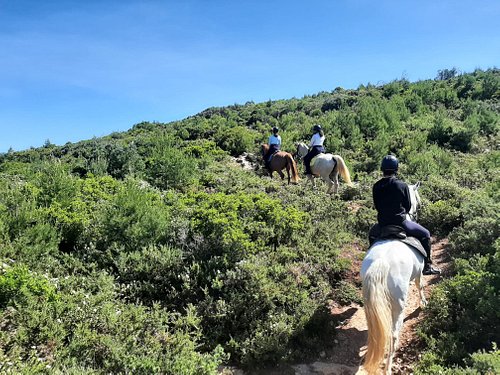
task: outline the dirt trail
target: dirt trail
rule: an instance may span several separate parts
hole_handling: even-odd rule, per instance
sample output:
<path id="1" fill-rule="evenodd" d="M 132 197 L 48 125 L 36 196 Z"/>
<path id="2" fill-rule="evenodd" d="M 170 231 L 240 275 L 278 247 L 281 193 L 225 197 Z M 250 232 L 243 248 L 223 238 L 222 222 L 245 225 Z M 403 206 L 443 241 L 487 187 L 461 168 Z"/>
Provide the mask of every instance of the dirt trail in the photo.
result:
<path id="1" fill-rule="evenodd" d="M 327 351 L 320 354 L 321 359 L 313 363 L 291 365 L 286 368 L 262 370 L 257 373 L 261 375 L 362 375 L 366 373 L 360 365 L 362 355 L 366 352 L 367 328 L 366 321 L 363 309 L 359 305 L 353 304 L 349 306 L 332 306 L 332 314 L 336 316 L 340 324 L 336 327 L 337 335 L 334 340 L 334 346 Z M 417 360 L 421 349 L 415 331 L 415 327 L 423 318 L 423 314 L 419 304 L 418 292 L 413 282 L 408 297 L 403 328 L 400 337 L 400 347 L 395 357 L 393 365 L 393 375 L 411 374 L 413 365 Z M 451 261 L 446 250 L 448 241 L 444 239 L 433 243 L 433 263 L 443 271 L 441 276 L 425 276 L 425 295 L 429 298 L 430 292 L 436 283 L 443 277 L 449 274 Z M 355 246 L 354 253 L 350 255 L 353 267 L 352 281 L 360 282 L 359 273 L 361 262 L 359 254 L 362 250 Z M 232 370 L 225 374 L 248 375 L 255 373 L 245 373 L 240 370 Z"/>

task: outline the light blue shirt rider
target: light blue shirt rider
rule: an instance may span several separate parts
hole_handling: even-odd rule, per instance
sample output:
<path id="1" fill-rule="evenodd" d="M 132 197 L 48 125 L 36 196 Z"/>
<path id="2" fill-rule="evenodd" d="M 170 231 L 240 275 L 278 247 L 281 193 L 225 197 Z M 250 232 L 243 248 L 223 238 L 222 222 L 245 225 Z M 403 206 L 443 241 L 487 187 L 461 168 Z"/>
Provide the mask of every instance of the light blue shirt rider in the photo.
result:
<path id="1" fill-rule="evenodd" d="M 274 134 L 270 136 L 268 142 L 269 145 L 281 145 L 281 139 L 280 135 L 274 135 Z"/>

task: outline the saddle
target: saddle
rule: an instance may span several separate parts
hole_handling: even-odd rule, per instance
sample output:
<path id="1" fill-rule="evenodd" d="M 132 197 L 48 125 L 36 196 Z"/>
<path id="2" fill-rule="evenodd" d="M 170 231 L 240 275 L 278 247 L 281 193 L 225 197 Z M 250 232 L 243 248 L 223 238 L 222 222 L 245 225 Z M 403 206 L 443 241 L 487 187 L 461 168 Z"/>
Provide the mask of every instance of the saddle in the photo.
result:
<path id="1" fill-rule="evenodd" d="M 389 225 L 381 227 L 379 224 L 375 224 L 371 229 L 369 233 L 369 237 L 370 247 L 372 247 L 376 242 L 389 239 L 398 240 L 413 248 L 422 254 L 427 259 L 427 254 L 422 245 L 420 241 L 416 238 L 407 236 L 404 228 L 396 225 Z"/>
<path id="2" fill-rule="evenodd" d="M 279 150 L 275 150 L 272 154 L 271 153 L 265 162 L 266 164 L 270 164 L 272 160 L 272 159 L 276 153 L 280 152 L 282 150 L 277 149 Z"/>

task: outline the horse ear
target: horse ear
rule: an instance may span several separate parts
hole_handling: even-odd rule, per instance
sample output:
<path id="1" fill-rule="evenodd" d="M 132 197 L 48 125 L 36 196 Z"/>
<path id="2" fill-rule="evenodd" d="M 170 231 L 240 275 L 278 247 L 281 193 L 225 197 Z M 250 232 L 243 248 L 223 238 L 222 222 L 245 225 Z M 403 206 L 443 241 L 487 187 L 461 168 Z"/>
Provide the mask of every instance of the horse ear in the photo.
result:
<path id="1" fill-rule="evenodd" d="M 419 181 L 414 185 L 414 189 L 416 192 L 419 188 L 421 184 L 421 182 Z"/>

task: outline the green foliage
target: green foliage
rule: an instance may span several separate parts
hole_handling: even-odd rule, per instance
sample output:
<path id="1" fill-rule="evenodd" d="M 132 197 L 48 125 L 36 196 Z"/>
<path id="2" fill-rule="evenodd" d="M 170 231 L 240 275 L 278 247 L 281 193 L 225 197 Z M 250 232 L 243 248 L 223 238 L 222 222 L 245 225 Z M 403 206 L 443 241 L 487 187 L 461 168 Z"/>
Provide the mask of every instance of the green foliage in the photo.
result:
<path id="1" fill-rule="evenodd" d="M 165 242 L 168 231 L 170 214 L 167 208 L 162 203 L 162 198 L 159 192 L 153 190 L 145 186 L 141 186 L 137 181 L 131 180 L 127 180 L 124 186 L 122 186 L 109 203 L 102 211 L 101 222 L 98 235 L 98 248 L 103 250 L 114 244 L 122 246 L 127 250 L 136 250 L 151 244 Z"/>
<path id="2" fill-rule="evenodd" d="M 278 201 L 270 199 L 262 194 L 257 195 L 239 194 L 232 195 L 216 194 L 209 195 L 200 194 L 194 197 L 197 203 L 193 218 L 193 226 L 196 232 L 202 234 L 210 243 L 209 247 L 224 252 L 224 249 L 231 249 L 231 256 L 238 260 L 243 253 L 250 252 L 262 246 L 267 246 L 293 243 L 294 235 L 302 228 L 304 215 L 294 208 L 283 208 Z"/>
<path id="3" fill-rule="evenodd" d="M 436 143 L 442 147 L 448 147 L 455 150 L 466 152 L 471 149 L 477 130 L 474 122 L 470 121 L 469 122 L 467 127 L 457 125 L 441 114 L 436 118 L 433 126 L 430 130 L 428 137 L 428 141 Z"/>
<path id="4" fill-rule="evenodd" d="M 482 348 L 490 347 L 493 342 L 498 342 L 500 329 L 498 325 L 499 320 L 500 303 L 497 297 L 497 292 L 500 285 L 500 277 L 498 272 L 500 265 L 499 253 L 497 249 L 497 254 L 484 257 L 475 257 L 457 263 L 458 275 L 451 279 L 443 281 L 439 286 L 435 288 L 427 310 L 428 316 L 422 326 L 423 336 L 432 350 L 447 364 L 457 364 L 470 353 Z"/>
<path id="5" fill-rule="evenodd" d="M 498 318 L 500 193 L 498 144 L 500 117 L 498 109 L 500 75 L 498 69 L 462 74 L 452 69 L 438 72 L 438 79 L 411 83 L 403 79 L 379 86 L 369 84 L 356 90 L 337 89 L 299 98 L 210 108 L 187 119 L 166 124 L 141 122 L 129 131 L 58 147 L 49 143 L 38 149 L 0 154 L 0 256 L 8 266 L 0 273 L 0 372 L 73 374 L 122 373 L 214 374 L 230 353 L 233 363 L 252 369 L 267 364 L 313 356 L 332 342 L 336 324 L 329 310 L 330 303 L 360 302 L 356 283 L 346 277 L 352 247 L 366 246 L 366 234 L 377 217 L 371 201 L 371 187 L 379 175 L 380 158 L 390 152 L 400 158 L 400 176 L 407 181 L 422 181 L 423 208 L 419 220 L 435 234 L 449 237 L 455 273 L 436 288 L 421 332 L 428 350 L 423 355 L 418 373 L 475 374 L 498 370 Z M 248 160 L 257 163 L 259 143 L 265 142 L 272 126 L 280 127 L 284 150 L 293 152 L 297 141 L 309 141 L 313 124 L 320 123 L 325 130 L 327 151 L 342 155 L 350 168 L 355 187 L 341 186 L 339 197 L 324 196 L 322 182 L 316 191 L 263 177 L 262 170 L 245 170 L 225 156 L 249 153 Z"/>
<path id="6" fill-rule="evenodd" d="M 185 188 L 193 182 L 197 166 L 195 160 L 180 150 L 176 140 L 166 135 L 157 135 L 152 146 L 151 156 L 146 163 L 148 180 L 152 184 L 160 189 L 181 188 Z"/>
<path id="7" fill-rule="evenodd" d="M 467 362 L 467 366 L 463 367 L 454 366 L 448 367 L 443 366 L 437 357 L 433 353 L 429 352 L 424 353 L 422 361 L 419 364 L 416 370 L 415 374 L 420 375 L 442 374 L 447 375 L 493 375 L 500 372 L 500 352 L 494 344 L 493 350 L 489 352 L 481 351 L 472 354 Z"/>
<path id="8" fill-rule="evenodd" d="M 252 150 L 255 142 L 256 134 L 245 127 L 241 126 L 231 126 L 219 129 L 214 136 L 215 141 L 220 148 L 230 153 L 231 155 L 236 156 L 241 154 L 244 152 L 248 152 Z"/>
<path id="9" fill-rule="evenodd" d="M 5 241 L 13 240 L 35 221 L 36 214 L 37 198 L 39 194 L 39 189 L 35 187 L 32 183 L 27 182 L 19 177 L 12 177 L 8 175 L 0 175 L 0 216 L 2 232 L 2 236 Z"/>
<path id="10" fill-rule="evenodd" d="M 458 69 L 454 67 L 450 69 L 447 69 L 439 70 L 436 79 L 441 80 L 449 80 L 457 76 L 458 74 Z"/>
<path id="11" fill-rule="evenodd" d="M 182 275 L 186 273 L 182 252 L 166 245 L 154 246 L 156 245 L 150 245 L 137 251 L 125 252 L 119 253 L 116 262 L 117 273 L 123 285 L 127 285 L 127 297 L 131 300 L 153 301 L 168 300 L 170 305 L 173 307 L 181 304 L 183 281 Z"/>
<path id="12" fill-rule="evenodd" d="M 416 179 L 423 180 L 429 178 L 429 176 L 438 175 L 445 175 L 449 173 L 451 168 L 455 166 L 453 163 L 453 155 L 446 151 L 432 144 L 426 151 L 416 152 L 412 152 L 407 158 L 408 162 L 406 168 L 407 173 L 416 177 Z"/>
<path id="13" fill-rule="evenodd" d="M 51 160 L 35 166 L 35 185 L 39 190 L 37 197 L 38 204 L 47 208 L 53 202 L 58 202 L 63 205 L 65 205 L 69 203 L 75 195 L 77 190 L 77 180 L 69 173 L 68 166 L 57 160 Z"/>
<path id="14" fill-rule="evenodd" d="M 30 297 L 35 297 L 49 301 L 54 301 L 57 297 L 55 289 L 47 279 L 32 274 L 26 267 L 20 266 L 9 267 L 3 264 L 2 269 L 2 274 L 0 274 L 0 308 L 4 308 L 8 305 L 12 305 L 14 303 L 22 303 Z"/>
<path id="15" fill-rule="evenodd" d="M 493 217 L 478 217 L 468 221 L 466 221 L 463 227 L 458 227 L 454 229 L 450 236 L 450 242 L 454 250 L 455 251 L 464 256 L 469 256 L 473 254 L 493 254 L 498 246 L 497 242 L 500 237 L 500 223 L 498 214 Z"/>
<path id="16" fill-rule="evenodd" d="M 421 211 L 420 210 L 419 222 L 430 230 L 434 234 L 440 236 L 444 236 L 451 232 L 456 227 L 461 224 L 462 220 L 460 210 L 455 205 L 453 201 L 439 200 L 435 202 L 425 205 Z"/>
<path id="17" fill-rule="evenodd" d="M 471 357 L 471 367 L 476 370 L 481 374 L 491 374 L 500 373 L 500 351 L 494 343 L 493 348 L 489 353 L 483 350 L 472 354 Z"/>
<path id="18" fill-rule="evenodd" d="M 362 296 L 358 288 L 352 284 L 346 281 L 341 281 L 334 291 L 335 299 L 337 301 L 342 305 L 348 305 L 354 302 L 355 303 L 362 304 Z"/>
<path id="19" fill-rule="evenodd" d="M 97 274 L 92 281 L 71 276 L 60 282 L 58 298 L 41 300 L 30 294 L 24 301 L 23 310 L 6 310 L 0 316 L 3 327 L 8 322 L 7 329 L 1 332 L 3 345 L 0 351 L 0 357 L 4 365 L 10 362 L 10 370 L 14 372 L 48 369 L 65 373 L 69 370 L 85 369 L 89 372 L 122 373 L 209 374 L 215 374 L 221 361 L 227 358 L 219 347 L 210 353 L 198 353 L 198 341 L 202 335 L 199 329 L 200 322 L 193 308 L 189 307 L 183 315 L 169 313 L 158 305 L 149 308 L 123 303 L 115 299 L 115 290 L 112 279 L 102 274 Z"/>

